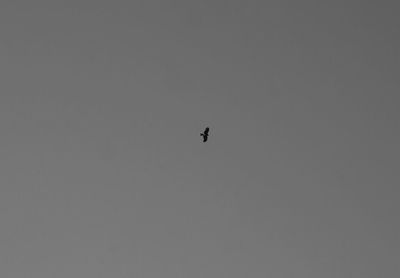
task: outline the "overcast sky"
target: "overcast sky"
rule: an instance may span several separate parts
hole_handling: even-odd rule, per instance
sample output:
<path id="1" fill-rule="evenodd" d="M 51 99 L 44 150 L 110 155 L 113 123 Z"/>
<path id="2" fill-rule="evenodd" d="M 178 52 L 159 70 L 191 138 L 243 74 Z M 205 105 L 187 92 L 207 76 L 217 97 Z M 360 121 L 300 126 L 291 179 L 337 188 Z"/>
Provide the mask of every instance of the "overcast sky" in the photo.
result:
<path id="1" fill-rule="evenodd" d="M 400 176 L 400 111 L 400 70 L 399 5 L 392 1 L 250 1 L 195 0 L 167 1 L 13 1 L 0 3 L 0 276 L 6 278 L 111 278 L 226 278 L 261 277 L 275 278 L 400 277 Z M 199 133 L 210 126 L 209 142 L 203 143 Z"/>

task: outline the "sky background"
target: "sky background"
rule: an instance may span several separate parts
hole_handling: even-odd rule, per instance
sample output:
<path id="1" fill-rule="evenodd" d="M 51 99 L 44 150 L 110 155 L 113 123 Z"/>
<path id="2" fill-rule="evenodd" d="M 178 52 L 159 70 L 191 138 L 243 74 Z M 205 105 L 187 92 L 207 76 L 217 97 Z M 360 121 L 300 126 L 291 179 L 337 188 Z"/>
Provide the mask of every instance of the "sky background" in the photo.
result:
<path id="1" fill-rule="evenodd" d="M 242 1 L 200 0 L 162 1 L 4 1 L 0 5 L 0 275 L 5 278 L 110 278 L 202 278 L 206 277 L 231 278 L 255 277 L 282 278 L 353 278 L 400 277 L 400 176 L 400 111 L 400 68 L 399 5 L 394 1 Z M 210 140 L 203 145 L 200 134 L 206 126 L 210 126 Z"/>

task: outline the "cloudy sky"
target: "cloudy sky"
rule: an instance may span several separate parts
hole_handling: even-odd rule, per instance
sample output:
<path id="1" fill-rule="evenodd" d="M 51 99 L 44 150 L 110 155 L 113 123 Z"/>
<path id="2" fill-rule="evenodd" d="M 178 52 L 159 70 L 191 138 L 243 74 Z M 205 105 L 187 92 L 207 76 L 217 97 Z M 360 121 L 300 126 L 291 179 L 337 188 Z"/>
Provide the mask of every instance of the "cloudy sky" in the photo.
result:
<path id="1" fill-rule="evenodd" d="M 398 6 L 394 1 L 244 1 L 200 0 L 76 1 L 6 1 L 0 3 L 0 276 L 7 278 L 69 278 L 73 277 L 102 278 L 192 278 L 217 277 L 326 278 L 349 277 L 371 278 L 400 276 L 400 176 L 400 111 L 400 48 Z M 203 145 L 199 132 L 210 125 L 210 140 Z"/>

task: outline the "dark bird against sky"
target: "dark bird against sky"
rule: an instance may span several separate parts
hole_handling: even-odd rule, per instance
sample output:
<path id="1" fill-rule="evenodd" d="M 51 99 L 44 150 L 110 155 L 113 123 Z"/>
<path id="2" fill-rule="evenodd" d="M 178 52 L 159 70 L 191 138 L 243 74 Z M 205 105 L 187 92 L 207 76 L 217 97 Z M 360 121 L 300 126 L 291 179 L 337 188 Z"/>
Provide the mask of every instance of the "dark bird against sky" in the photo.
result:
<path id="1" fill-rule="evenodd" d="M 206 127 L 206 128 L 203 133 L 200 133 L 201 136 L 203 136 L 203 142 L 206 142 L 208 138 L 209 128 L 210 127 Z"/>

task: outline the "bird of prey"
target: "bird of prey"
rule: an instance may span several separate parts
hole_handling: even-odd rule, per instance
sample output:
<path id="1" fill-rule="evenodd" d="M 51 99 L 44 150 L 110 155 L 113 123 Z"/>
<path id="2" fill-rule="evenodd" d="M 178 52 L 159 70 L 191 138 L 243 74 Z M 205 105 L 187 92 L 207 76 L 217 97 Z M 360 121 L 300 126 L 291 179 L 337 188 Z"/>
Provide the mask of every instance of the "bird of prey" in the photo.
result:
<path id="1" fill-rule="evenodd" d="M 203 133 L 199 133 L 201 134 L 199 135 L 203 137 L 203 142 L 206 142 L 208 138 L 209 132 L 209 127 L 206 127 L 206 128 Z"/>

